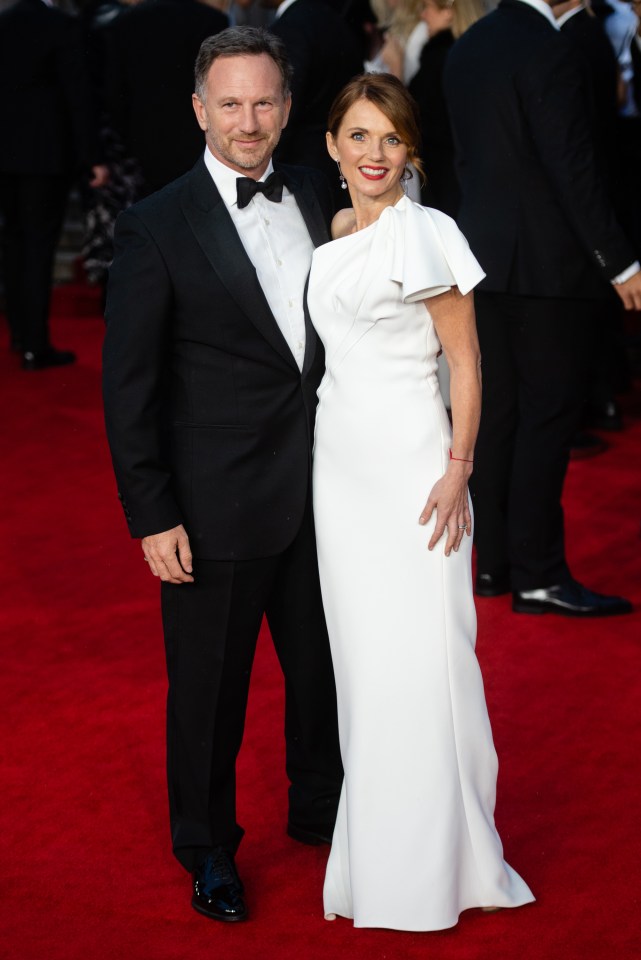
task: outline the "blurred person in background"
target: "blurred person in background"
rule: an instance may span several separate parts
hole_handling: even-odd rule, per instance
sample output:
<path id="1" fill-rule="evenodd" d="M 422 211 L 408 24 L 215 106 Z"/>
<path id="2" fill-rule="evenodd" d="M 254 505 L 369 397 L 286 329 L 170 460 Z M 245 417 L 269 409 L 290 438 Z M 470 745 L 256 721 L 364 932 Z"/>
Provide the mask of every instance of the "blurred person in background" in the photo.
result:
<path id="1" fill-rule="evenodd" d="M 355 75 L 363 71 L 360 46 L 354 33 L 340 15 L 329 5 L 321 0 L 262 0 L 276 9 L 276 18 L 270 29 L 285 45 L 293 70 L 291 112 L 274 157 L 282 162 L 313 167 L 325 173 L 332 187 L 335 204 L 340 205 L 346 201 L 341 190 L 335 166 L 327 153 L 325 142 L 326 123 L 331 104 L 338 91 Z"/>
<path id="2" fill-rule="evenodd" d="M 146 195 L 159 189 L 191 168 L 202 152 L 202 136 L 194 117 L 191 102 L 193 90 L 193 65 L 201 43 L 206 37 L 217 34 L 228 25 L 228 18 L 209 0 L 145 0 L 117 18 L 105 29 L 105 99 L 111 124 L 117 133 L 128 156 L 138 160 L 144 183 L 142 191 Z"/>
<path id="3" fill-rule="evenodd" d="M 0 212 L 3 218 L 3 258 L 6 311 L 9 324 L 12 350 L 21 354 L 23 369 L 33 371 L 70 364 L 76 359 L 72 351 L 56 349 L 50 342 L 48 323 L 53 262 L 71 183 L 82 176 L 94 187 L 104 184 L 109 173 L 101 160 L 80 22 L 40 0 L 21 0 L 0 14 L 0 179 Z"/>
<path id="4" fill-rule="evenodd" d="M 562 496 L 571 440 L 578 425 L 584 403 L 591 342 L 597 336 L 598 312 L 595 303 L 611 297 L 613 286 L 627 309 L 641 308 L 641 266 L 614 215 L 595 157 L 582 65 L 560 32 L 549 3 L 538 0 L 502 0 L 497 10 L 480 19 L 452 47 L 445 67 L 444 86 L 452 123 L 462 199 L 458 220 L 487 275 L 476 294 L 476 315 L 483 365 L 483 405 L 471 488 L 474 505 L 477 564 L 476 593 L 485 597 L 511 592 L 514 612 L 589 617 L 627 613 L 633 608 L 625 598 L 595 593 L 573 578 L 566 560 Z"/>
<path id="5" fill-rule="evenodd" d="M 408 88 L 419 106 L 422 145 L 421 154 L 425 171 L 425 181 L 421 194 L 423 204 L 439 209 L 453 217 L 457 214 L 460 201 L 460 190 L 456 173 L 454 145 L 448 111 L 443 88 L 443 73 L 447 57 L 452 46 L 468 27 L 486 13 L 481 0 L 422 0 L 421 16 L 428 33 L 428 40 L 422 49 L 419 68 Z"/>

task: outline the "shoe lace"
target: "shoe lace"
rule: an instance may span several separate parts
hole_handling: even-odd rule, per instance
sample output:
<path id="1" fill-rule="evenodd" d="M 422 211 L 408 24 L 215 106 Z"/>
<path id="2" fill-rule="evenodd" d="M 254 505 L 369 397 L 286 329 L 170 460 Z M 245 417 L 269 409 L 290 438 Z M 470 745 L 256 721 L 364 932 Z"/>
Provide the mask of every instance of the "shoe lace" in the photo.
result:
<path id="1" fill-rule="evenodd" d="M 228 856 L 223 849 L 209 853 L 202 866 L 202 885 L 205 890 L 213 889 L 224 884 L 235 883 L 235 877 Z"/>

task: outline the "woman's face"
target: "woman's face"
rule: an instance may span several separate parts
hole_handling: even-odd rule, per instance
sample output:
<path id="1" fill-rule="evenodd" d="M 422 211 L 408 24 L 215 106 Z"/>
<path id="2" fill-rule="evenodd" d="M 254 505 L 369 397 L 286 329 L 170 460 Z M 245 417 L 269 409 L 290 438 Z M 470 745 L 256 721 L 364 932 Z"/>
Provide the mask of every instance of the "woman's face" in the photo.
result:
<path id="1" fill-rule="evenodd" d="M 421 18 L 426 24 L 428 28 L 428 37 L 433 37 L 435 34 L 451 27 L 453 18 L 453 12 L 451 6 L 445 7 L 441 7 L 433 0 L 425 0 L 421 14 Z"/>
<path id="2" fill-rule="evenodd" d="M 349 187 L 352 198 L 356 195 L 376 199 L 388 199 L 393 202 L 400 198 L 403 190 L 399 182 L 407 163 L 408 149 L 388 117 L 377 106 L 365 99 L 359 99 L 346 112 L 335 139 L 329 132 L 327 136 L 328 150 L 333 159 L 340 162 L 342 173 Z"/>

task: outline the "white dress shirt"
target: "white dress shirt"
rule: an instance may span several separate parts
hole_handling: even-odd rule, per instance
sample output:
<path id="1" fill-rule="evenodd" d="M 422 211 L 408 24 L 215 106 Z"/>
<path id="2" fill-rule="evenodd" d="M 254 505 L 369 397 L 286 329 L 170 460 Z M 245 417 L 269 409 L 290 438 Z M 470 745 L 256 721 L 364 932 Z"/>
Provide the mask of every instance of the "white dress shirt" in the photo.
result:
<path id="1" fill-rule="evenodd" d="M 248 256 L 256 269 L 259 282 L 278 325 L 299 367 L 302 371 L 305 349 L 305 327 L 303 303 L 304 288 L 309 271 L 314 247 L 294 196 L 284 186 L 282 203 L 275 203 L 258 192 L 243 209 L 238 209 L 236 179 L 242 175 L 222 163 L 206 148 L 204 157 L 206 165 L 229 212 Z M 261 180 L 265 180 L 273 170 L 271 160 Z"/>
<path id="2" fill-rule="evenodd" d="M 581 3 L 580 5 L 565 12 L 565 13 L 558 17 L 557 22 L 559 28 L 562 28 L 564 24 L 574 16 L 586 9 L 585 3 Z"/>

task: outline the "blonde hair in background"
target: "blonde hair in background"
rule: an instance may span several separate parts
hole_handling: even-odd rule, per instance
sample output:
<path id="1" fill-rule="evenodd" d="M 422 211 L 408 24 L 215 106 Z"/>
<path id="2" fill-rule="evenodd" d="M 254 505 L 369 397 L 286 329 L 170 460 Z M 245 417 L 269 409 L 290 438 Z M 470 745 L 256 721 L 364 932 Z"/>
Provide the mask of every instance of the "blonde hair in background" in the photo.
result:
<path id="1" fill-rule="evenodd" d="M 377 24 L 380 29 L 384 30 L 404 43 L 407 39 L 416 24 L 420 19 L 420 15 L 424 0 L 395 0 L 391 3 L 386 0 L 370 0 L 370 6 L 377 20 Z"/>
<path id="2" fill-rule="evenodd" d="M 413 29 L 420 20 L 420 16 L 423 5 L 423 0 L 399 0 L 392 12 L 392 16 L 389 25 L 389 34 L 397 38 L 404 44 L 407 40 Z"/>
<path id="3" fill-rule="evenodd" d="M 488 12 L 488 4 L 481 0 L 427 0 L 440 9 L 451 9 L 453 14 L 453 19 L 451 29 L 453 35 L 457 39 L 474 23 L 482 17 Z"/>

